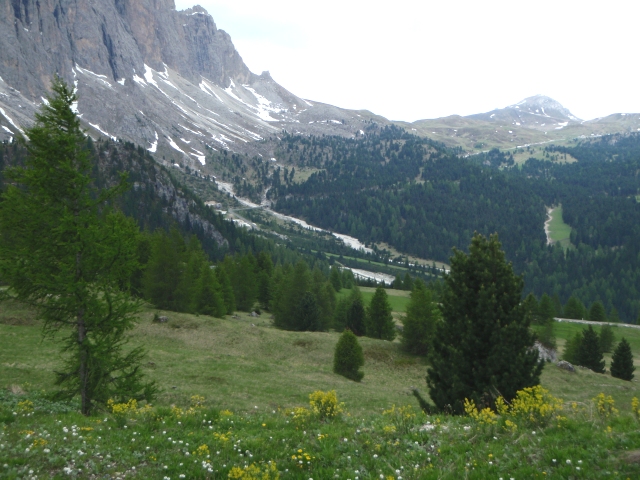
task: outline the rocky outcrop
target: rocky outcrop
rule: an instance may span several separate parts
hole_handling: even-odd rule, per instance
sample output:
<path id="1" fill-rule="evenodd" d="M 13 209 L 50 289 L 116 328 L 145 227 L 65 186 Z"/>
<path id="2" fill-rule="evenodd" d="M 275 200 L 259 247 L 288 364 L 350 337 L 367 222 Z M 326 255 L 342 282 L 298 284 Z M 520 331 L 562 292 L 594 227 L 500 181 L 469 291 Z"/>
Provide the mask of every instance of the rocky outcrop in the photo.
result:
<path id="1" fill-rule="evenodd" d="M 225 31 L 218 29 L 212 17 L 201 6 L 177 12 L 174 0 L 7 0 L 0 4 L 0 141 L 18 135 L 21 125 L 28 125 L 40 105 L 55 74 L 78 87 L 78 111 L 90 134 L 128 140 L 149 149 L 157 158 L 169 164 L 177 162 L 200 168 L 206 163 L 206 149 L 268 154 L 261 140 L 275 135 L 284 128 L 294 133 L 355 135 L 372 115 L 366 112 L 355 112 L 301 99 L 275 82 L 267 72 L 257 76 L 250 72 Z"/>

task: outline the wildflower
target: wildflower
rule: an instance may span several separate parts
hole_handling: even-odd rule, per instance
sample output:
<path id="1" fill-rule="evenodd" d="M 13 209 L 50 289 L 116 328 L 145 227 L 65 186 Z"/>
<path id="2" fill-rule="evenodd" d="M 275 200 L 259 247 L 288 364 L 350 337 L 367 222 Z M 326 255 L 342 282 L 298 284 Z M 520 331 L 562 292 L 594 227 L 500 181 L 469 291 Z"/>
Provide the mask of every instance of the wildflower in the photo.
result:
<path id="1" fill-rule="evenodd" d="M 571 460 L 567 459 L 566 462 L 566 464 L 570 465 L 571 464 Z"/>

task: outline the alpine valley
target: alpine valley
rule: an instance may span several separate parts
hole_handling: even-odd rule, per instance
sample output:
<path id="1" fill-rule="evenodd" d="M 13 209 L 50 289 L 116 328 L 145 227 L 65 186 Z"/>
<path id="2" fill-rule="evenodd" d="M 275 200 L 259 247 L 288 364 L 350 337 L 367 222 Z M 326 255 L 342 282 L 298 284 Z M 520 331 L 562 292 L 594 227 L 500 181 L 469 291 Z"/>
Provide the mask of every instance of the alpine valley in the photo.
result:
<path id="1" fill-rule="evenodd" d="M 337 263 L 369 277 L 390 281 L 409 272 L 430 282 L 446 271 L 452 247 L 465 250 L 475 230 L 486 235 L 497 232 L 507 257 L 525 280 L 525 293 L 547 294 L 563 305 L 572 297 L 587 305 L 600 300 L 607 311 L 627 323 L 637 322 L 640 307 L 640 114 L 623 113 L 582 121 L 553 99 L 539 95 L 491 112 L 408 122 L 390 121 L 371 112 L 350 110 L 299 97 L 276 82 L 267 71 L 257 75 L 247 68 L 228 34 L 217 28 L 212 16 L 199 6 L 177 12 L 173 0 L 10 0 L 0 3 L 0 169 L 20 162 L 21 152 L 15 141 L 33 121 L 56 75 L 76 88 L 79 100 L 74 108 L 95 145 L 101 178 L 107 183 L 119 168 L 129 169 L 133 188 L 122 209 L 148 228 L 177 223 L 183 231 L 197 234 L 211 259 L 221 259 L 228 252 L 267 250 L 278 260 L 301 254 L 325 265 Z"/>

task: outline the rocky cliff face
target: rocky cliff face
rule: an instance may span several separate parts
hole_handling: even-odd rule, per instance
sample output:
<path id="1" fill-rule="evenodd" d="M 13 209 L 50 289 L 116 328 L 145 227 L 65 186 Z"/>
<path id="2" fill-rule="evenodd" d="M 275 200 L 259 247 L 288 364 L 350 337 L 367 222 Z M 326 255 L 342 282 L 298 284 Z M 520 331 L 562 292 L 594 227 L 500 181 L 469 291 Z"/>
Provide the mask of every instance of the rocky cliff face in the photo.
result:
<path id="1" fill-rule="evenodd" d="M 373 117 L 367 112 L 354 112 L 303 100 L 277 84 L 266 72 L 261 75 L 251 73 L 234 47 L 228 34 L 217 28 L 212 17 L 201 6 L 176 12 L 174 0 L 5 0 L 0 5 L 0 141 L 16 136 L 22 125 L 28 125 L 46 94 L 54 73 L 77 86 L 79 98 L 78 111 L 91 135 L 125 139 L 142 145 L 167 163 L 185 163 L 198 168 L 205 163 L 206 149 L 261 153 L 261 139 L 272 136 L 284 128 L 292 132 L 352 135 L 359 131 L 366 120 Z"/>

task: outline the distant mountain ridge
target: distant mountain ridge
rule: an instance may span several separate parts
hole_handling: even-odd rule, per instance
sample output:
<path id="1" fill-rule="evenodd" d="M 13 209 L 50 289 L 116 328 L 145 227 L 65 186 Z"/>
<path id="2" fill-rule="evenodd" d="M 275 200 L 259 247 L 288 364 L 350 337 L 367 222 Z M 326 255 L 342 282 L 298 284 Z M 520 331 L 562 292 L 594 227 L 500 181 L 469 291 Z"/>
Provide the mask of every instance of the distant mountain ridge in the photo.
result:
<path id="1" fill-rule="evenodd" d="M 449 146 L 459 147 L 468 152 L 486 151 L 491 148 L 508 148 L 561 141 L 578 137 L 589 137 L 613 133 L 635 132 L 640 130 L 640 114 L 615 114 L 607 117 L 586 121 L 579 119 L 557 101 L 544 95 L 536 95 L 509 106 L 488 112 L 463 116 L 454 115 L 441 118 L 420 120 L 412 123 L 398 122 L 403 126 L 417 134 L 438 140 Z"/>

